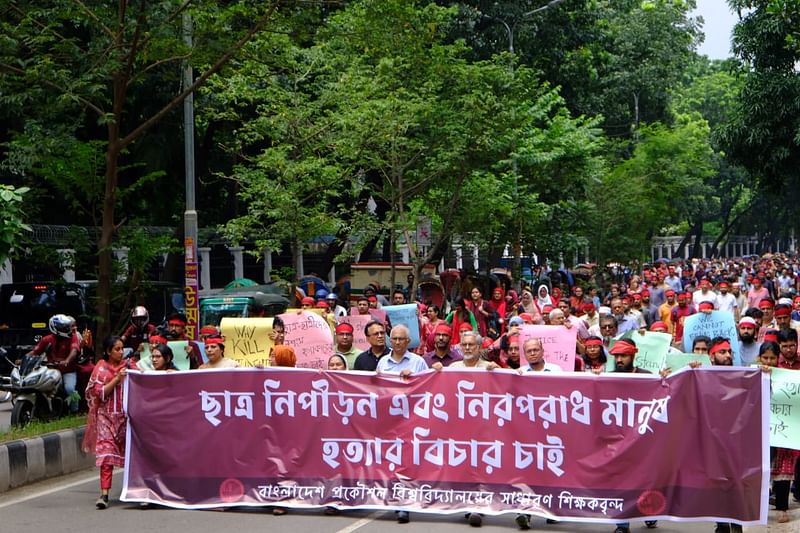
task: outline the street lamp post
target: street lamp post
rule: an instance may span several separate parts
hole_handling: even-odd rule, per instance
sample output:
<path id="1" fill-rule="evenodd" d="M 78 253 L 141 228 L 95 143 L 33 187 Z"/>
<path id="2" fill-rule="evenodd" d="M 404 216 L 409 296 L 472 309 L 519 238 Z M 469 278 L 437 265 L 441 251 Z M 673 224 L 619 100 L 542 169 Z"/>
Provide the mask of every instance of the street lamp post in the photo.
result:
<path id="1" fill-rule="evenodd" d="M 189 339 L 197 340 L 199 325 L 199 307 L 198 294 L 199 284 L 197 251 L 198 218 L 195 206 L 194 114 L 193 103 L 193 92 L 184 99 L 184 140 L 185 162 L 185 185 L 186 203 L 184 215 L 184 275 L 185 311 L 187 321 L 186 334 Z M 192 18 L 185 13 L 182 18 L 183 26 L 183 35 L 185 43 L 188 47 L 192 48 Z M 193 82 L 193 74 L 191 65 L 187 61 L 183 74 L 183 81 L 184 87 L 189 87 Z"/>

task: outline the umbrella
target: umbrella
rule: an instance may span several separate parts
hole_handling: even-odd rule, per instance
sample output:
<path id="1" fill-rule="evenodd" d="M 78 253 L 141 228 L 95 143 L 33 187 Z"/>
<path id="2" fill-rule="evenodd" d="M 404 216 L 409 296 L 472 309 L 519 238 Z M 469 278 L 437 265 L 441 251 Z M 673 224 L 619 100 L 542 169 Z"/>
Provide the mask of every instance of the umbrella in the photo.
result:
<path id="1" fill-rule="evenodd" d="M 224 289 L 230 289 L 235 288 L 248 287 L 258 285 L 258 283 L 250 279 L 246 278 L 237 278 L 225 285 Z"/>

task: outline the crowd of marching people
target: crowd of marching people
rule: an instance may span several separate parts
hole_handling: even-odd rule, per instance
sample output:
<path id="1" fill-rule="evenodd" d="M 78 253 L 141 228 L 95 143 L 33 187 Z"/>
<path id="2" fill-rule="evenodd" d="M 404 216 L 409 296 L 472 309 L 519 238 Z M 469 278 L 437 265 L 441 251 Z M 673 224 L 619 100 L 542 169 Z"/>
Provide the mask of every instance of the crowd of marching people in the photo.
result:
<path id="1" fill-rule="evenodd" d="M 691 351 L 707 355 L 712 365 L 759 365 L 766 371 L 773 367 L 799 370 L 797 331 L 800 324 L 800 259 L 780 255 L 748 259 L 657 263 L 636 274 L 622 276 L 603 291 L 589 284 L 560 287 L 534 281 L 518 290 L 497 286 L 487 295 L 475 285 L 445 308 L 432 302 L 423 302 L 399 288 L 387 298 L 368 289 L 350 305 L 332 293 L 319 300 L 307 296 L 300 301 L 302 310 L 314 308 L 329 319 L 335 331 L 327 370 L 381 372 L 408 376 L 431 369 L 470 368 L 478 370 L 511 369 L 521 373 L 564 371 L 561 367 L 547 361 L 542 341 L 531 337 L 520 343 L 520 328 L 527 323 L 576 328 L 575 372 L 647 373 L 636 364 L 636 336 L 625 333 L 651 331 L 671 334 L 675 351 L 683 351 L 684 322 L 690 315 L 715 311 L 732 314 L 737 325 L 741 361 L 734 361 L 730 338 L 694 337 Z M 137 369 L 137 360 L 146 342 L 153 371 L 176 372 L 175 357 L 187 357 L 190 369 L 235 368 L 239 363 L 225 356 L 225 340 L 216 326 L 204 326 L 197 342 L 189 340 L 185 354 L 174 354 L 167 341 L 186 340 L 186 317 L 179 315 L 170 316 L 166 337 L 149 323 L 146 308 L 135 308 L 130 325 L 120 336 L 105 340 L 104 358 L 95 365 L 86 389 L 89 413 L 84 450 L 94 452 L 101 470 L 101 495 L 96 504 L 99 510 L 107 507 L 113 467 L 124 465 L 125 419 L 122 409 L 122 385 L 128 370 Z M 800 451 L 773 447 L 771 454 L 772 495 L 779 522 L 788 522 L 789 495 L 800 501 L 797 484 Z M 410 349 L 411 333 L 407 324 L 394 324 L 374 311 L 384 306 L 413 303 L 418 306 L 419 346 Z M 293 349 L 285 343 L 285 328 L 277 316 L 273 320 L 270 366 L 294 367 L 297 359 Z M 337 318 L 346 314 L 371 315 L 363 331 L 370 347 L 362 351 L 354 346 L 354 326 Z M 737 524 L 716 524 L 716 532 L 741 531 Z M 516 521 L 521 530 L 530 528 L 529 516 L 518 515 Z M 474 513 L 468 517 L 470 525 L 481 526 L 481 516 Z M 400 523 L 409 522 L 409 513 L 400 510 L 397 517 Z M 629 524 L 619 524 L 615 533 L 628 533 Z M 70 339 L 70 350 L 80 349 L 79 340 Z M 275 507 L 272 512 L 283 515 L 287 509 Z M 69 355 L 63 360 L 67 369 L 72 362 Z M 327 508 L 326 513 L 337 513 L 337 509 Z M 204 359 L 198 343 L 203 343 Z"/>

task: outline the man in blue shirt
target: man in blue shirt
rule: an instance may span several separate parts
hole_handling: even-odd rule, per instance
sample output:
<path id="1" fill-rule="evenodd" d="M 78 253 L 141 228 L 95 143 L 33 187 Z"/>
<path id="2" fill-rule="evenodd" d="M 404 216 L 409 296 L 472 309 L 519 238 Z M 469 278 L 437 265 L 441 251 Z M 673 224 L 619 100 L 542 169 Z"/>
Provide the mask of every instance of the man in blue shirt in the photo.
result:
<path id="1" fill-rule="evenodd" d="M 407 327 L 401 324 L 392 328 L 390 338 L 392 349 L 388 356 L 380 359 L 377 364 L 376 372 L 381 373 L 391 373 L 398 374 L 405 377 L 427 370 L 428 366 L 424 359 L 420 356 L 407 350 L 408 345 L 410 341 L 410 333 Z"/>

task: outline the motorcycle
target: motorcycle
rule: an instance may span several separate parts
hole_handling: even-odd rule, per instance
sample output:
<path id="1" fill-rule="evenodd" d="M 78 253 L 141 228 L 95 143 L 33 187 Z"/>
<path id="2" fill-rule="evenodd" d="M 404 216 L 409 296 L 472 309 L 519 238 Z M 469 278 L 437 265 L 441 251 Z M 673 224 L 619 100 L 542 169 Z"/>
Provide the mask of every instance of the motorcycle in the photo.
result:
<path id="1" fill-rule="evenodd" d="M 24 427 L 35 418 L 45 421 L 51 420 L 65 416 L 68 412 L 68 404 L 62 381 L 61 373 L 57 369 L 48 368 L 45 355 L 24 355 L 19 365 L 12 363 L 13 367 L 10 376 L 0 377 L 0 392 L 4 391 L 11 394 L 12 402 L 11 425 L 17 427 Z"/>

